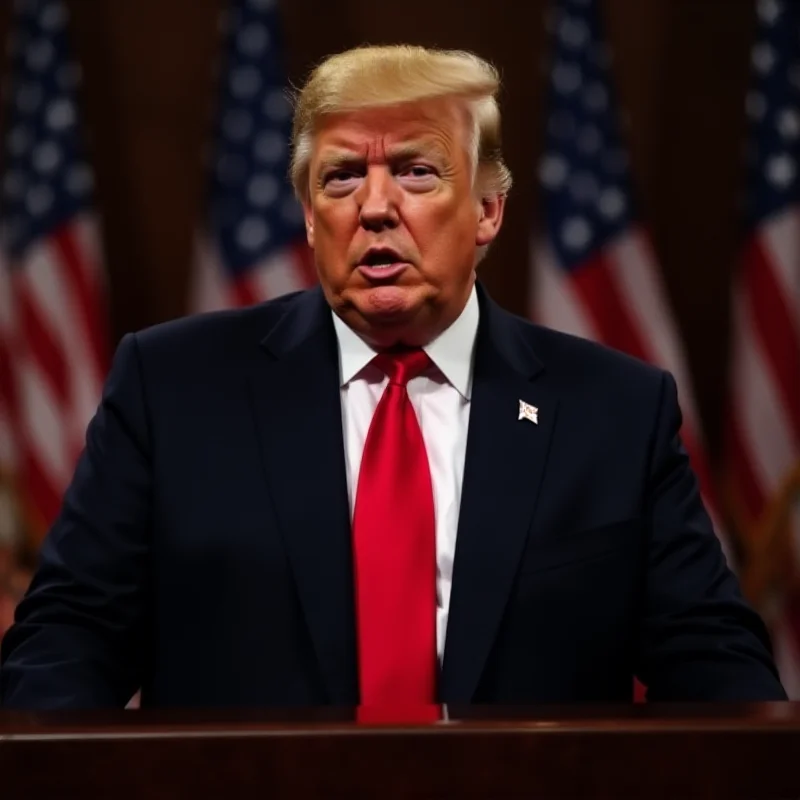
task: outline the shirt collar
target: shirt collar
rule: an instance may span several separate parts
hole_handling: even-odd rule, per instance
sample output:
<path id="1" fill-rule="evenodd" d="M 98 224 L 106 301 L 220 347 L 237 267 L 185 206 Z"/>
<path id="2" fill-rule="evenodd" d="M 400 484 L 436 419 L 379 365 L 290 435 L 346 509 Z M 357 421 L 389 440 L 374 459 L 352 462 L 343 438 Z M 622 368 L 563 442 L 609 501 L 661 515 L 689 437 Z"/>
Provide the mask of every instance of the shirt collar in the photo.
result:
<path id="1" fill-rule="evenodd" d="M 471 391 L 474 347 L 477 334 L 480 311 L 476 291 L 473 285 L 467 304 L 457 319 L 444 331 L 423 349 L 447 380 L 465 399 L 470 400 Z M 332 315 L 338 344 L 341 386 L 345 386 L 365 368 L 377 352 L 343 322 L 339 316 L 332 311 Z"/>

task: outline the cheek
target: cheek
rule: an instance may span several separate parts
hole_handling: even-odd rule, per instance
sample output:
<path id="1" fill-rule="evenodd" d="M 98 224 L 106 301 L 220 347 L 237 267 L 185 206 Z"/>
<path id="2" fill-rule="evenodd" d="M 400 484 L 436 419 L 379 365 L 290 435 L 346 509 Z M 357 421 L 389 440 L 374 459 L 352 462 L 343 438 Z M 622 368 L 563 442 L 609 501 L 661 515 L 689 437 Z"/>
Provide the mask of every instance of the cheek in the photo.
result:
<path id="1" fill-rule="evenodd" d="M 352 236 L 353 231 L 358 227 L 358 214 L 349 203 L 341 202 L 334 205 L 332 205 L 317 213 L 317 218 L 320 224 L 332 238 L 340 238 L 346 236 Z"/>
<path id="2" fill-rule="evenodd" d="M 449 204 L 441 207 L 431 206 L 419 210 L 415 217 L 415 227 L 418 234 L 419 245 L 423 248 L 427 247 L 454 254 L 468 252 L 474 249 L 477 226 L 477 216 L 471 208 L 465 207 L 455 208 Z"/>
<path id="3" fill-rule="evenodd" d="M 350 212 L 338 206 L 321 209 L 317 209 L 314 216 L 314 254 L 316 265 L 324 282 L 337 290 L 341 290 L 351 278 L 350 261 L 351 247 L 357 224 L 353 225 Z"/>

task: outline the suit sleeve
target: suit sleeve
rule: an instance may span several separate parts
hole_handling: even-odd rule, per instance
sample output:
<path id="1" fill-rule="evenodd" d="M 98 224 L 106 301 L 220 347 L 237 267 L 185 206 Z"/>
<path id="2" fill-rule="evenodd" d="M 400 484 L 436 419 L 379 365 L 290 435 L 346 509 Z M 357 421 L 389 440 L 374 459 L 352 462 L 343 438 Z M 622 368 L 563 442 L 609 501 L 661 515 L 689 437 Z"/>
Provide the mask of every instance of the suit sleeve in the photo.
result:
<path id="1" fill-rule="evenodd" d="M 729 568 L 710 519 L 701 500 L 698 484 L 678 434 L 681 422 L 675 381 L 666 373 L 662 380 L 660 411 L 656 424 L 648 485 L 647 514 L 650 523 L 643 622 L 638 657 L 637 677 L 648 687 L 648 701 L 762 701 L 787 699 L 773 661 L 769 636 L 761 619 L 743 599 L 736 577 Z"/>
<path id="2" fill-rule="evenodd" d="M 145 654 L 144 624 L 147 611 L 151 506 L 150 444 L 136 335 L 128 334 L 119 344 L 97 413 L 88 427 L 85 447 L 64 498 L 60 515 L 44 539 L 31 586 L 17 608 L 15 623 L 4 637 L 0 654 L 0 696 L 4 707 L 33 709 L 123 707 L 138 688 Z"/>

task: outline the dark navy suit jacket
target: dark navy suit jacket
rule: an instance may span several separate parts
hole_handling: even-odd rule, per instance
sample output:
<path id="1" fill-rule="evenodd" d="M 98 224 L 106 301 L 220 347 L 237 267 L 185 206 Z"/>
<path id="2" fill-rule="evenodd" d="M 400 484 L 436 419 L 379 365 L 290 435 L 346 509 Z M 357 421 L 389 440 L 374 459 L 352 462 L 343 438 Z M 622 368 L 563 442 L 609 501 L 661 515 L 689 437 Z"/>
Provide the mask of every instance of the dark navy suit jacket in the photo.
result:
<path id="1" fill-rule="evenodd" d="M 337 345 L 329 309 L 319 288 L 247 309 L 175 321 L 123 338 L 60 516 L 43 544 L 35 577 L 2 644 L 0 687 L 4 705 L 29 708 L 122 706 L 141 685 L 143 706 L 222 706 L 355 705 L 359 702 L 349 512 L 345 472 Z M 680 417 L 674 381 L 668 374 L 592 343 L 538 327 L 500 310 L 479 286 L 481 312 L 448 630 L 439 693 L 443 702 L 520 704 L 629 701 L 634 674 L 649 687 L 650 700 L 784 700 L 763 622 L 745 603 L 722 554 L 678 436 Z M 538 408 L 538 424 L 518 418 L 520 399 Z"/>

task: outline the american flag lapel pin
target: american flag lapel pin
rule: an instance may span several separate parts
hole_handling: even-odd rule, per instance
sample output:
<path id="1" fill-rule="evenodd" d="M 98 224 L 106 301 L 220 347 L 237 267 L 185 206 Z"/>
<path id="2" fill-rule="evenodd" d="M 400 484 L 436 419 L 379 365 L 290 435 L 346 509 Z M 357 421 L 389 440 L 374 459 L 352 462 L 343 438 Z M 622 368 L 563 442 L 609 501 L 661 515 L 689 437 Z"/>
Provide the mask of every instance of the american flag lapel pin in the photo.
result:
<path id="1" fill-rule="evenodd" d="M 529 404 L 522 400 L 519 400 L 519 413 L 518 420 L 527 420 L 533 422 L 534 424 L 538 424 L 538 407 Z"/>

